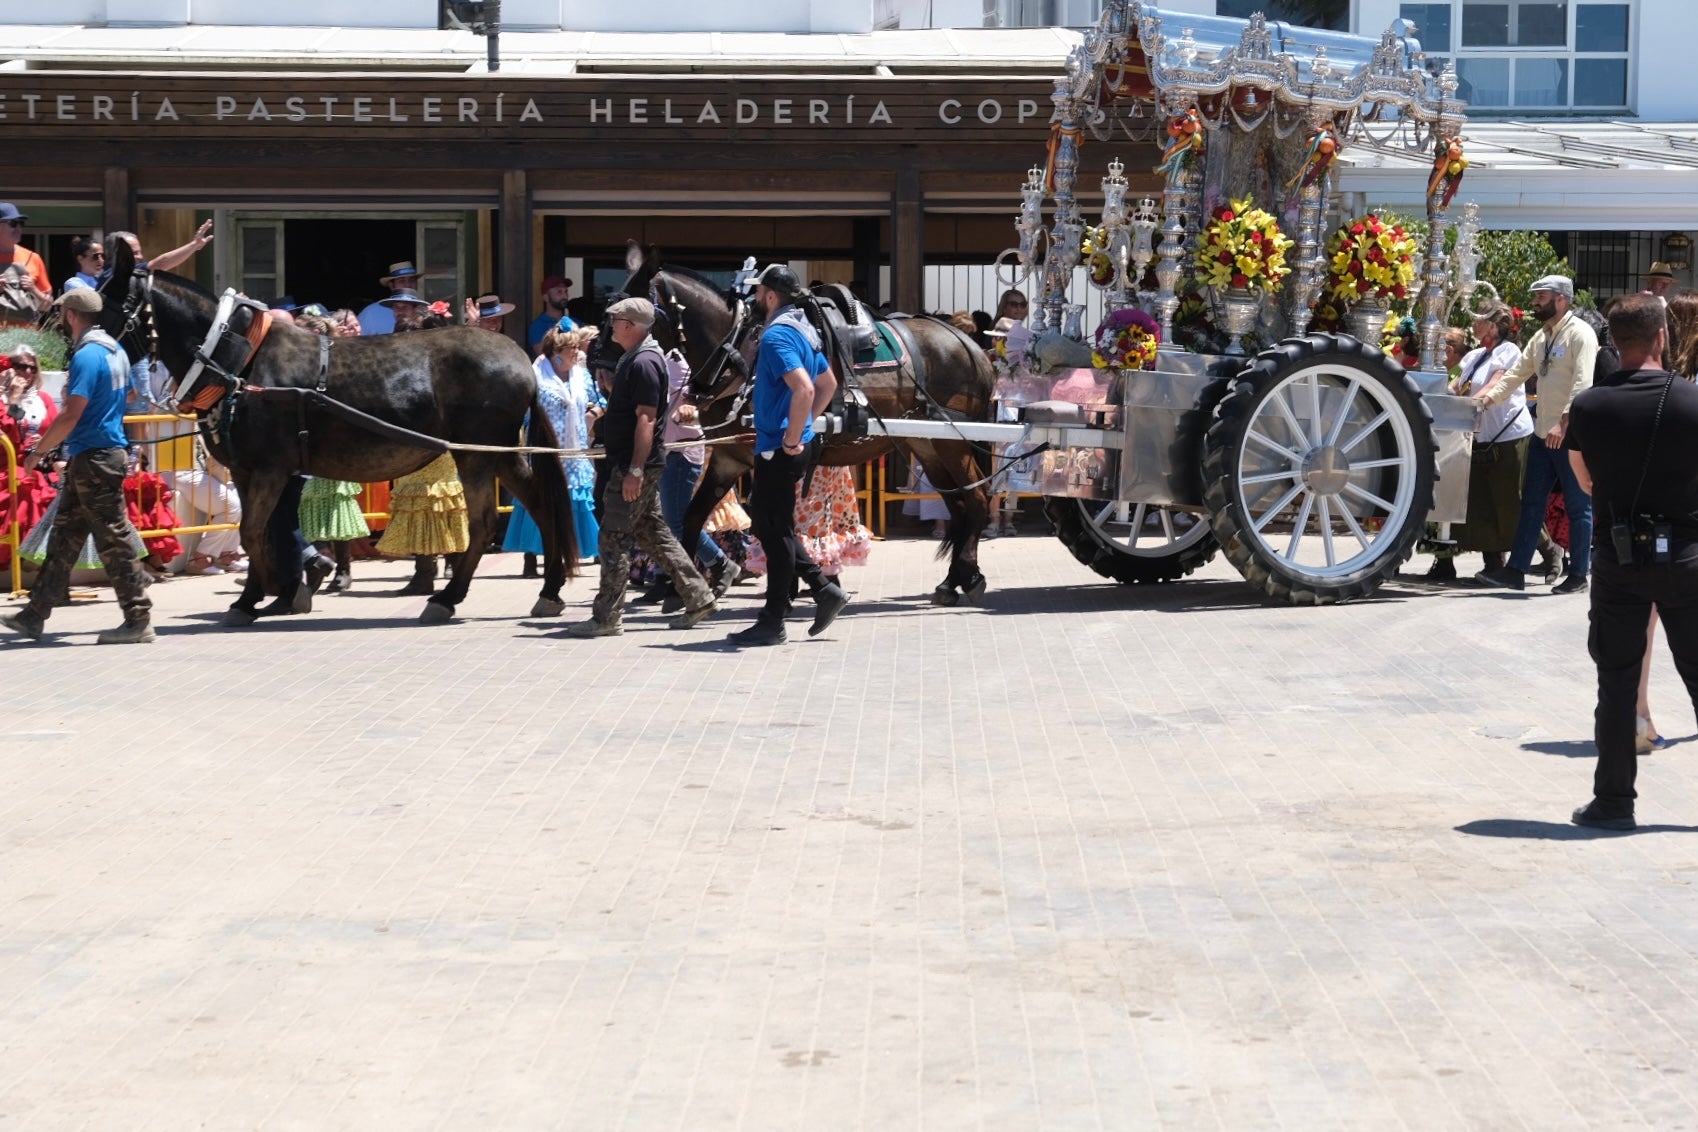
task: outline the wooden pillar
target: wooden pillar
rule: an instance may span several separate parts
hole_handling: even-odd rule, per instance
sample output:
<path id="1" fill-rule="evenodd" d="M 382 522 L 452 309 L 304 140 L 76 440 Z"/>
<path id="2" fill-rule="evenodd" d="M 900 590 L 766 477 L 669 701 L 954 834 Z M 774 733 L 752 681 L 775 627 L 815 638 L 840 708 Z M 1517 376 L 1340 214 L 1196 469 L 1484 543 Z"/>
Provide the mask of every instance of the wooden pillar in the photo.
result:
<path id="1" fill-rule="evenodd" d="M 115 166 L 104 169 L 103 200 L 103 235 L 115 231 L 133 231 L 136 227 L 134 220 L 131 196 L 130 171 L 127 167 Z"/>
<path id="2" fill-rule="evenodd" d="M 920 172 L 905 161 L 897 172 L 896 189 L 893 200 L 891 232 L 891 292 L 896 310 L 915 314 L 924 313 L 924 206 Z"/>
<path id="3" fill-rule="evenodd" d="M 533 316 L 532 305 L 537 296 L 531 282 L 533 272 L 532 211 L 526 171 L 519 169 L 504 171 L 501 205 L 500 230 L 501 247 L 499 292 L 503 300 L 515 304 L 515 309 L 505 322 L 506 333 L 523 347 L 529 322 Z"/>

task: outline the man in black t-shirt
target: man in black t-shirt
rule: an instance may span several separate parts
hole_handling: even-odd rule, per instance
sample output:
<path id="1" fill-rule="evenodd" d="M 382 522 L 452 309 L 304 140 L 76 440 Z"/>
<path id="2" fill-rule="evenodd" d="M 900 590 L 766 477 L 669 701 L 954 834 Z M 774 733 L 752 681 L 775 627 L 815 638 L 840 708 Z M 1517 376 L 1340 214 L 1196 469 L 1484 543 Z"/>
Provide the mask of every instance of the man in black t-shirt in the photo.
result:
<path id="1" fill-rule="evenodd" d="M 653 304 L 642 298 L 626 298 L 607 308 L 613 338 L 625 351 L 615 369 L 607 410 L 599 424 L 610 467 L 602 497 L 603 509 L 599 541 L 600 585 L 589 620 L 570 625 L 568 635 L 585 638 L 620 634 L 632 544 L 640 546 L 668 574 L 685 607 L 670 623 L 674 629 L 691 628 L 715 611 L 714 594 L 666 524 L 659 505 L 659 487 L 665 459 L 657 423 L 660 409 L 668 401 L 667 361 L 649 333 L 655 318 Z"/>
<path id="2" fill-rule="evenodd" d="M 1608 318 L 1612 339 L 1621 356 L 1622 369 L 1604 384 L 1579 393 L 1573 403 L 1566 443 L 1577 480 L 1592 497 L 1596 524 L 1589 646 L 1599 674 L 1594 738 L 1598 753 L 1593 800 L 1572 814 L 1575 824 L 1611 829 L 1634 829 L 1635 704 L 1652 605 L 1659 611 L 1677 669 L 1698 707 L 1698 464 L 1691 457 L 1698 444 L 1698 387 L 1659 368 L 1668 337 L 1663 307 L 1656 296 L 1641 294 L 1622 298 Z"/>

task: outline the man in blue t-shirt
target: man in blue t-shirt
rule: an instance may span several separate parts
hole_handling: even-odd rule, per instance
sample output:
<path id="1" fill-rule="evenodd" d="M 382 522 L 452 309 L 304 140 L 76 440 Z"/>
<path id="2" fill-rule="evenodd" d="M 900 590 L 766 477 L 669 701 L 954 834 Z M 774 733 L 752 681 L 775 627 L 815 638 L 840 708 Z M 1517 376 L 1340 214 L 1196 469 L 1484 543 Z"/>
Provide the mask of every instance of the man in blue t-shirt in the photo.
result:
<path id="1" fill-rule="evenodd" d="M 552 275 L 543 279 L 541 289 L 545 310 L 530 323 L 526 340 L 533 355 L 539 355 L 542 341 L 549 331 L 557 328 L 563 331 L 577 330 L 577 324 L 567 313 L 566 308 L 573 281 L 557 275 Z"/>
<path id="2" fill-rule="evenodd" d="M 122 627 L 99 634 L 99 643 L 144 643 L 155 639 L 150 622 L 151 605 L 137 551 L 138 542 L 127 514 L 122 484 L 127 470 L 127 445 L 123 422 L 129 363 L 122 348 L 97 325 L 104 303 L 97 290 L 79 289 L 65 293 L 56 303 L 73 350 L 66 387 L 64 408 L 25 460 L 21 471 L 30 473 L 43 455 L 59 447 L 69 466 L 62 476 L 57 510 L 45 559 L 25 607 L 0 617 L 0 624 L 33 639 L 39 638 L 54 605 L 66 603 L 71 569 L 91 534 L 125 615 Z"/>
<path id="3" fill-rule="evenodd" d="M 767 266 L 756 282 L 755 303 L 765 316 L 756 367 L 752 404 L 756 432 L 754 484 L 748 507 L 752 528 L 767 558 L 767 599 L 755 624 L 730 636 L 731 641 L 744 646 L 778 645 L 787 640 L 785 621 L 791 609 L 791 587 L 798 577 L 810 587 L 817 611 L 809 635 L 819 635 L 848 603 L 848 593 L 825 577 L 797 536 L 794 515 L 797 488 L 810 466 L 814 419 L 830 400 L 836 388 L 818 333 L 794 302 L 802 289 L 794 272 L 783 264 Z"/>

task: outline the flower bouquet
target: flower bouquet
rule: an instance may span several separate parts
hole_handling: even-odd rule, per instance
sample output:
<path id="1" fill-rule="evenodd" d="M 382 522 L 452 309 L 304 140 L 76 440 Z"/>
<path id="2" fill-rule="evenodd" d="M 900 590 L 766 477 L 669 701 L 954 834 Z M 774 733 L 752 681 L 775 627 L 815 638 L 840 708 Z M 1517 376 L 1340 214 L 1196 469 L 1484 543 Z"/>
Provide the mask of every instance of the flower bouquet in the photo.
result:
<path id="1" fill-rule="evenodd" d="M 1095 367 L 1136 370 L 1153 368 L 1160 341 L 1160 329 L 1155 319 L 1137 308 L 1124 308 L 1108 315 L 1096 330 L 1092 362 Z"/>
<path id="2" fill-rule="evenodd" d="M 1081 255 L 1089 270 L 1092 283 L 1101 288 L 1106 288 L 1112 283 L 1115 273 L 1115 266 L 1106 249 L 1106 233 L 1103 227 L 1087 226 L 1083 230 L 1083 237 L 1081 247 Z"/>
<path id="3" fill-rule="evenodd" d="M 1353 221 L 1335 233 L 1328 242 L 1329 275 L 1327 287 L 1330 295 L 1343 303 L 1355 303 L 1368 300 L 1406 299 L 1415 280 L 1414 258 L 1417 250 L 1415 238 L 1398 225 L 1386 222 L 1376 215 L 1370 214 Z"/>
<path id="4" fill-rule="evenodd" d="M 1294 242 L 1282 234 L 1274 216 L 1246 200 L 1232 202 L 1215 210 L 1203 231 L 1195 262 L 1199 281 L 1207 286 L 1223 289 L 1277 291 L 1290 271 L 1284 256 Z"/>

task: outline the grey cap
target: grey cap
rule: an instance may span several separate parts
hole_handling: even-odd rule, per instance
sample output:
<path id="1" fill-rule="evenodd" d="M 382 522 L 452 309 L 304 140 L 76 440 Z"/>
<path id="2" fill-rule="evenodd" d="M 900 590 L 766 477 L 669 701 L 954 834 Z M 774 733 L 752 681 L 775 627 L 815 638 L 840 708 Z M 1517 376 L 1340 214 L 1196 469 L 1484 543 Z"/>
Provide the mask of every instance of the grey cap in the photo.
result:
<path id="1" fill-rule="evenodd" d="M 65 292 L 54 301 L 53 306 L 88 314 L 102 313 L 104 306 L 103 298 L 99 291 L 89 288 L 80 288 Z"/>
<path id="2" fill-rule="evenodd" d="M 1541 278 L 1532 284 L 1530 288 L 1531 292 L 1546 291 L 1554 292 L 1572 300 L 1574 296 L 1573 282 L 1570 278 L 1560 275 L 1550 275 Z"/>
<path id="3" fill-rule="evenodd" d="M 764 286 L 786 298 L 795 297 L 802 289 L 799 278 L 787 264 L 774 263 L 767 266 L 755 280 L 756 286 Z"/>
<path id="4" fill-rule="evenodd" d="M 655 320 L 655 313 L 653 305 L 649 300 L 638 297 L 628 297 L 610 305 L 606 312 L 609 319 L 625 319 L 644 328 L 652 326 Z"/>

